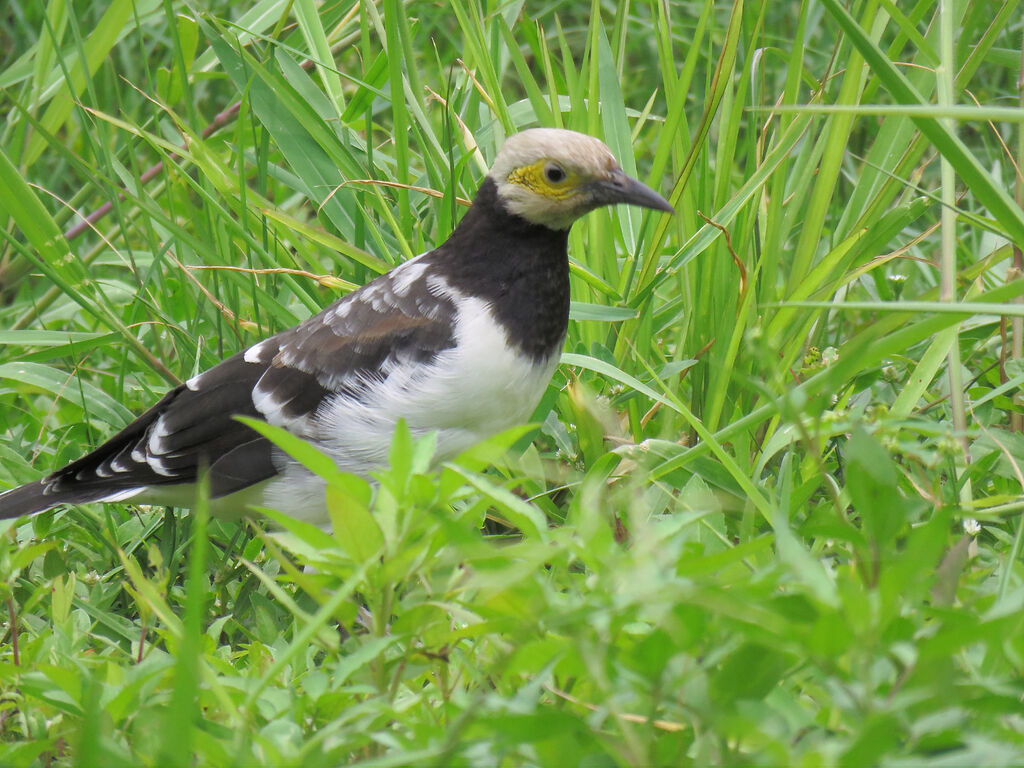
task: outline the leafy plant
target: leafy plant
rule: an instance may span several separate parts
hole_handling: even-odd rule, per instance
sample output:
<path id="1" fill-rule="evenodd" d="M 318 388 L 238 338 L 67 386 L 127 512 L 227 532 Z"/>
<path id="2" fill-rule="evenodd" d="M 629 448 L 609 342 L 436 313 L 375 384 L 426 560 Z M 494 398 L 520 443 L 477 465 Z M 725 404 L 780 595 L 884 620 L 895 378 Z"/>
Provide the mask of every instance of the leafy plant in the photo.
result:
<path id="1" fill-rule="evenodd" d="M 26 482 L 77 457 L 150 404 L 170 385 L 302 317 L 447 236 L 505 136 L 530 125 L 564 126 L 603 137 L 628 171 L 669 195 L 678 215 L 658 218 L 633 210 L 595 211 L 571 232 L 572 319 L 562 364 L 533 421 L 439 467 L 431 443 L 398 429 L 389 465 L 369 480 L 341 474 L 306 444 L 257 425 L 329 482 L 332 533 L 265 511 L 268 521 L 230 521 L 124 505 L 63 510 L 5 526 L 0 541 L 0 762 L 15 765 L 398 765 L 1017 764 L 1024 749 L 1022 721 L 1022 358 L 1020 26 L 1017 3 L 743 3 L 455 3 L 209 2 L 200 10 L 175 0 L 69 4 L 16 3 L 0 24 L 0 105 L 0 484 Z"/>

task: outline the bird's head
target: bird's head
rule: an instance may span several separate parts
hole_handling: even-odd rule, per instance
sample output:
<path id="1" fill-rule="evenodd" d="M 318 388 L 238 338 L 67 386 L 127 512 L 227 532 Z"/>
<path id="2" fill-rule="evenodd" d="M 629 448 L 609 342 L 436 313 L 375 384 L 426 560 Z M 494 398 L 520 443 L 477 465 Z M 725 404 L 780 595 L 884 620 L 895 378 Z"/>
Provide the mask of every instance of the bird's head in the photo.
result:
<path id="1" fill-rule="evenodd" d="M 607 146 L 597 139 L 574 131 L 559 129 L 536 128 L 523 131 L 508 138 L 502 147 L 489 173 L 497 188 L 497 196 L 508 211 L 532 223 L 558 230 L 568 229 L 575 220 L 586 213 L 602 206 L 624 203 L 672 213 L 673 207 L 658 193 L 624 173 Z"/>

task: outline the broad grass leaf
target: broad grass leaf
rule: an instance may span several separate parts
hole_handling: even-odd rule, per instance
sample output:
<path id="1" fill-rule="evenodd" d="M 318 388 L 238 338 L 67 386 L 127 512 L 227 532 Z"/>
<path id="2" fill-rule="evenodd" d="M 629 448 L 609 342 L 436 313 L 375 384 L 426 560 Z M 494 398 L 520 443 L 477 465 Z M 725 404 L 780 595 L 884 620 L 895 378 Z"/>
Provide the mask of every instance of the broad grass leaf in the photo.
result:
<path id="1" fill-rule="evenodd" d="M 310 523 L 272 509 L 259 507 L 254 507 L 255 511 L 267 517 L 282 529 L 302 543 L 308 548 L 303 554 L 310 556 L 319 551 L 328 550 L 335 546 L 335 542 L 330 535 L 318 527 Z M 291 548 L 298 549 L 297 542 L 292 544 Z"/>
<path id="2" fill-rule="evenodd" d="M 280 427 L 268 423 L 261 420 L 243 416 L 235 416 L 236 419 L 266 438 L 284 451 L 291 457 L 315 474 L 324 479 L 331 479 L 338 475 L 339 471 L 334 461 L 310 443 Z"/>
<path id="3" fill-rule="evenodd" d="M 135 415 L 105 392 L 87 381 L 70 378 L 67 372 L 40 363 L 18 362 L 0 363 L 0 379 L 7 379 L 38 387 L 81 407 L 90 418 L 98 418 L 107 424 L 118 429 L 135 419 Z"/>

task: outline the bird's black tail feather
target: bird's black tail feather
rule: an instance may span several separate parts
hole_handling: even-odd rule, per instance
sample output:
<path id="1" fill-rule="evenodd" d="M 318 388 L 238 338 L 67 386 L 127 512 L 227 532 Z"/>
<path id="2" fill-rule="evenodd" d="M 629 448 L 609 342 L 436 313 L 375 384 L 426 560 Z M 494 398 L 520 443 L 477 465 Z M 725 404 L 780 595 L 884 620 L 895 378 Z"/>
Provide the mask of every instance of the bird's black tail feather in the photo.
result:
<path id="1" fill-rule="evenodd" d="M 60 496 L 45 493 L 46 486 L 45 482 L 40 481 L 20 486 L 0 494 L 0 519 L 13 519 L 23 516 L 37 514 L 65 502 Z"/>
<path id="2" fill-rule="evenodd" d="M 125 497 L 133 494 L 118 493 L 109 489 L 98 489 L 94 487 L 74 488 L 69 489 L 56 486 L 52 475 L 39 481 L 23 485 L 0 493 L 0 520 L 11 519 L 38 514 L 60 505 L 77 505 L 116 499 L 119 496 Z"/>

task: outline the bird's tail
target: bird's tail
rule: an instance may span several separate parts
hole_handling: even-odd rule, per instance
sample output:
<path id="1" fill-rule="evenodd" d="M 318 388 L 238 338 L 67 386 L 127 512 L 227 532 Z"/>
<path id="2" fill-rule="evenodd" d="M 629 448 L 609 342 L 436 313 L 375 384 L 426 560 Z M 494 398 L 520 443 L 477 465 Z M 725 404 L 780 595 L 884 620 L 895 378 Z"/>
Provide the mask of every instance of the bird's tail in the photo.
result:
<path id="1" fill-rule="evenodd" d="M 46 492 L 46 485 L 42 480 L 17 487 L 0 494 L 0 519 L 13 519 L 42 512 L 67 501 L 61 496 Z"/>
<path id="2" fill-rule="evenodd" d="M 141 487 L 115 488 L 80 482 L 63 482 L 61 475 L 66 474 L 68 467 L 36 482 L 26 484 L 0 493 L 0 520 L 11 519 L 37 514 L 61 505 L 78 505 L 99 502 L 110 502 L 123 501 L 136 496 L 145 489 Z"/>

